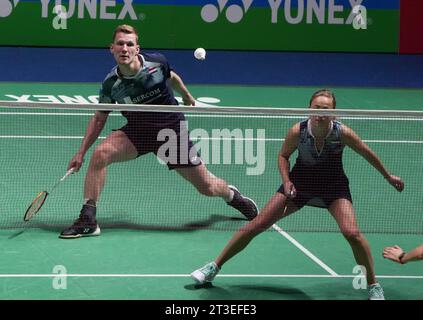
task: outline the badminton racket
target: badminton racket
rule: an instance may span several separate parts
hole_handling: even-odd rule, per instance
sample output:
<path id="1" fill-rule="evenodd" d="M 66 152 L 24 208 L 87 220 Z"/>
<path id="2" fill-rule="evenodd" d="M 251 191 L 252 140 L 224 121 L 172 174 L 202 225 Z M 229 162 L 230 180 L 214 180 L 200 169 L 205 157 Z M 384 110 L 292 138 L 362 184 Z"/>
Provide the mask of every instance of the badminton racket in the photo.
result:
<path id="1" fill-rule="evenodd" d="M 24 217 L 24 221 L 29 221 L 41 208 L 44 204 L 49 194 L 51 194 L 55 188 L 71 174 L 74 170 L 74 168 L 70 168 L 66 173 L 61 179 L 56 182 L 50 190 L 50 192 L 46 191 L 42 191 L 38 193 L 38 194 L 31 203 L 28 207 L 25 213 Z"/>

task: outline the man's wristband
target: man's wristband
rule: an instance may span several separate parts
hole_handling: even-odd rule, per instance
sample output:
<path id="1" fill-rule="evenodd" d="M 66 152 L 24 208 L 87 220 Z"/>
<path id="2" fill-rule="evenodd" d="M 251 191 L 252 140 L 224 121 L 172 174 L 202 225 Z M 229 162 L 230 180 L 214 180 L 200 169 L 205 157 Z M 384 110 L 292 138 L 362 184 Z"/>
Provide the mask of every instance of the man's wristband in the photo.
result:
<path id="1" fill-rule="evenodd" d="M 402 261 L 402 260 L 406 253 L 407 252 L 402 252 L 399 256 L 398 258 L 400 263 L 403 264 L 405 263 Z"/>

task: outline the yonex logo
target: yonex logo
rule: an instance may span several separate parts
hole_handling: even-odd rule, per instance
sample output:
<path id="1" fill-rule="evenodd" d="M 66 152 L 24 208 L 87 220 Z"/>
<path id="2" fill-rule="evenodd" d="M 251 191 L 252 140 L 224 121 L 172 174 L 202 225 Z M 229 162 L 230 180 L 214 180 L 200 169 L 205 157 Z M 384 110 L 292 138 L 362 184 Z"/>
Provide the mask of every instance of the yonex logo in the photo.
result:
<path id="1" fill-rule="evenodd" d="M 69 0 L 68 8 L 66 10 L 66 15 L 68 19 L 74 17 L 81 19 L 85 18 L 87 15 L 91 19 L 99 18 L 103 20 L 123 20 L 129 18 L 132 20 L 142 20 L 143 15 L 141 14 L 137 15 L 132 4 L 133 0 L 122 0 L 123 4 L 122 6 L 116 1 L 102 0 L 96 1 L 74 0 Z M 48 17 L 48 6 L 52 0 L 41 0 L 42 10 L 42 17 L 44 18 Z M 62 0 L 55 0 L 56 7 L 62 5 Z"/>
<path id="2" fill-rule="evenodd" d="M 19 0 L 13 0 L 13 4 L 11 1 L 12 0 L 0 0 L 0 18 L 8 17 L 12 12 L 15 7 L 16 9 L 16 7 L 19 2 Z"/>
<path id="3" fill-rule="evenodd" d="M 233 23 L 237 23 L 241 21 L 243 17 L 247 12 L 251 5 L 254 0 L 242 0 L 242 6 L 237 4 L 232 4 L 226 8 L 226 17 L 229 22 Z M 217 0 L 218 6 L 212 4 L 208 4 L 203 7 L 201 11 L 201 16 L 204 21 L 210 23 L 215 21 L 225 8 L 229 0 Z"/>
<path id="4" fill-rule="evenodd" d="M 352 25 L 355 30 L 367 29 L 367 14 L 366 7 L 361 3 L 365 0 L 347 0 L 351 9 L 347 19 L 341 15 L 347 10 L 347 6 L 340 4 L 336 4 L 334 0 L 330 1 L 302 0 L 268 0 L 270 12 L 270 21 L 273 25 L 284 19 L 286 23 L 294 25 L 301 23 L 312 24 L 316 23 L 320 24 L 339 25 Z M 232 23 L 238 23 L 243 19 L 253 2 L 253 0 L 241 0 L 243 4 L 228 4 L 229 0 L 217 0 L 217 5 L 213 4 L 207 4 L 202 7 L 201 12 L 201 17 L 205 22 L 210 23 L 215 22 L 218 18 L 220 14 L 225 13 L 227 20 Z"/>

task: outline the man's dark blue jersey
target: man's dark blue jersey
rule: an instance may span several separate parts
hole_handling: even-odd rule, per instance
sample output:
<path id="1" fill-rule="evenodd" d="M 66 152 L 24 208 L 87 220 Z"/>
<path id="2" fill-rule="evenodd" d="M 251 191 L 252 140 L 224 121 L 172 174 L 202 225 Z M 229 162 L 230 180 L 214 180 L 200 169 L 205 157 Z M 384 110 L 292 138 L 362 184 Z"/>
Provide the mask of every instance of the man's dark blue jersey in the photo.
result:
<path id="1" fill-rule="evenodd" d="M 139 56 L 142 66 L 138 73 L 132 77 L 124 77 L 119 75 L 117 66 L 114 67 L 104 80 L 100 92 L 99 103 L 138 104 L 171 105 L 178 105 L 169 82 L 171 68 L 167 60 L 163 55 L 157 53 L 155 54 L 143 54 Z M 128 125 L 139 127 L 143 126 L 166 127 L 170 124 L 174 124 L 185 119 L 183 114 L 174 112 L 133 112 L 121 111 L 122 115 L 126 117 L 128 121 Z"/>

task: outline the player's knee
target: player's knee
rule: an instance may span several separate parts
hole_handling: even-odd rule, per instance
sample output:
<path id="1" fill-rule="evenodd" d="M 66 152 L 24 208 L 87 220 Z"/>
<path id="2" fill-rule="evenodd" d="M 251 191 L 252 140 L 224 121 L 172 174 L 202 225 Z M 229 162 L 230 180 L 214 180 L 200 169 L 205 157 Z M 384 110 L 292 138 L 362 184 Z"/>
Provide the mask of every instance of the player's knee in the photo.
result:
<path id="1" fill-rule="evenodd" d="M 357 229 L 347 229 L 342 231 L 343 235 L 346 239 L 348 241 L 351 243 L 357 243 L 361 241 L 361 236 L 362 238 L 360 231 Z"/>
<path id="2" fill-rule="evenodd" d="M 110 157 L 109 153 L 106 148 L 105 148 L 101 146 L 97 148 L 96 148 L 91 158 L 91 162 L 93 166 L 100 167 L 105 166 L 109 163 L 110 159 Z"/>

